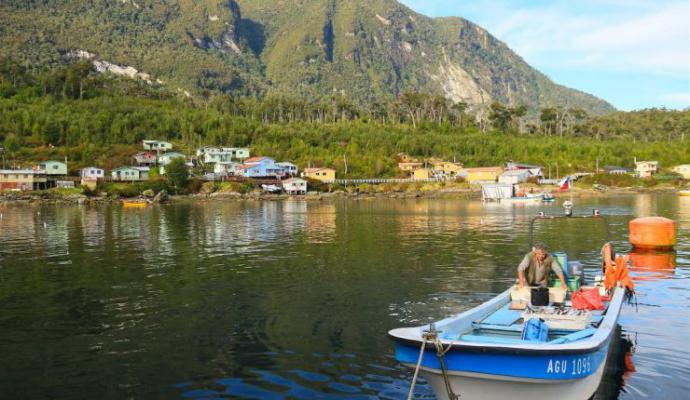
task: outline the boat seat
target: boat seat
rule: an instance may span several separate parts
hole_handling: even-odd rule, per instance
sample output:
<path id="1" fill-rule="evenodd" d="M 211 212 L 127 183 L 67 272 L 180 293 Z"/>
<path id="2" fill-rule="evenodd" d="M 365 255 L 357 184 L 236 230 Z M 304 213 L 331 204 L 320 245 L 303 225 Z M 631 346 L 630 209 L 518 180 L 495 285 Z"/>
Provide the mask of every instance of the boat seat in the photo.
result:
<path id="1" fill-rule="evenodd" d="M 462 335 L 459 340 L 470 342 L 482 343 L 493 344 L 522 344 L 527 343 L 520 339 L 516 339 L 503 337 L 493 336 L 467 335 Z"/>
<path id="2" fill-rule="evenodd" d="M 511 326 L 522 317 L 520 311 L 510 310 L 508 304 L 504 307 L 499 309 L 491 314 L 483 320 L 479 321 L 479 323 L 487 325 L 504 326 Z"/>
<path id="3" fill-rule="evenodd" d="M 588 328 L 583 330 L 572 333 L 558 338 L 553 340 L 549 341 L 549 344 L 562 344 L 569 343 L 584 339 L 590 337 L 595 334 L 597 330 L 593 328 Z"/>

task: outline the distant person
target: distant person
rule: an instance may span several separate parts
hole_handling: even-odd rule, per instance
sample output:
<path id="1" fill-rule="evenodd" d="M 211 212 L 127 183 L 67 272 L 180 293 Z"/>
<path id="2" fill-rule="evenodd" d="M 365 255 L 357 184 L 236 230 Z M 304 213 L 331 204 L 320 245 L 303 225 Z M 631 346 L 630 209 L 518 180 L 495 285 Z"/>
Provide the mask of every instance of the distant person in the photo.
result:
<path id="1" fill-rule="evenodd" d="M 561 286 L 565 291 L 567 288 L 561 266 L 558 264 L 548 252 L 545 246 L 541 245 L 534 245 L 532 251 L 525 255 L 518 268 L 519 287 L 530 286 L 550 286 L 550 272 L 553 271 L 561 281 Z"/>

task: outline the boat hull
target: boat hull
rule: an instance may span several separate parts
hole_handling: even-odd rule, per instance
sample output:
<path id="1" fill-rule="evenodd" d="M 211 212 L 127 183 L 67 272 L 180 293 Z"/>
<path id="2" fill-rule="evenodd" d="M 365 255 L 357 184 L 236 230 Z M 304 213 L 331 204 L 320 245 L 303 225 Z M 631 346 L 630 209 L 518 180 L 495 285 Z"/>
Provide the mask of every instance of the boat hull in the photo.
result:
<path id="1" fill-rule="evenodd" d="M 454 393 L 464 400 L 526 400 L 541 399 L 582 400 L 589 399 L 596 391 L 601 380 L 605 366 L 606 356 L 603 361 L 594 373 L 581 379 L 557 380 L 511 379 L 506 377 L 477 374 L 464 374 L 450 373 L 449 382 Z M 440 371 L 436 370 L 425 369 L 419 373 L 429 382 L 438 400 L 449 400 L 446 390 L 445 383 Z"/>

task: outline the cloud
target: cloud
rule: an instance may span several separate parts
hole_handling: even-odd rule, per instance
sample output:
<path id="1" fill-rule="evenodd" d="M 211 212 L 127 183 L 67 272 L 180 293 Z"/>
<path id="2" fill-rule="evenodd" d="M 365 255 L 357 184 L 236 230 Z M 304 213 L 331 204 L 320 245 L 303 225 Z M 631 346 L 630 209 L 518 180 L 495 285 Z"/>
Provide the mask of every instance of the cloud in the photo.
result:
<path id="1" fill-rule="evenodd" d="M 627 72 L 640 72 L 681 77 L 690 75 L 690 22 L 690 2 L 686 0 L 643 1 L 639 0 L 582 0 L 575 2 L 568 0 L 533 0 L 528 2 L 505 0 L 460 5 L 447 0 L 437 0 L 427 7 L 418 0 L 406 0 L 411 5 L 416 5 L 421 11 L 440 12 L 445 7 L 446 12 L 454 11 L 483 26 L 532 64 L 548 67 L 563 65 L 567 66 Z"/>

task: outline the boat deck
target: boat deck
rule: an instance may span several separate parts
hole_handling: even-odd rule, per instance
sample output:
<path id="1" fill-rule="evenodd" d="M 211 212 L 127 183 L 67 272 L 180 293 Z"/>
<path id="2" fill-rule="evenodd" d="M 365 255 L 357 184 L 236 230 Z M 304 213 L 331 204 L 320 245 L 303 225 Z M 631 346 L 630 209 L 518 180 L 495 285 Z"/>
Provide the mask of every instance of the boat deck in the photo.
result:
<path id="1" fill-rule="evenodd" d="M 498 344 L 515 344 L 536 343 L 522 339 L 522 333 L 525 326 L 525 317 L 522 310 L 511 310 L 509 301 L 497 309 L 471 324 L 471 328 L 461 332 L 448 331 L 441 333 L 440 338 L 446 340 Z M 543 311 L 548 314 L 550 312 L 557 315 L 562 315 L 561 319 L 555 323 L 555 328 L 548 320 L 549 328 L 548 339 L 545 343 L 556 344 L 569 343 L 588 338 L 594 334 L 606 311 L 578 312 L 570 307 L 570 302 L 566 301 L 564 305 L 559 307 L 550 306 L 533 309 L 533 312 Z M 582 325 L 576 328 L 567 326 L 574 320 L 580 320 L 576 325 Z M 532 314 L 533 318 L 544 314 Z"/>

